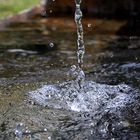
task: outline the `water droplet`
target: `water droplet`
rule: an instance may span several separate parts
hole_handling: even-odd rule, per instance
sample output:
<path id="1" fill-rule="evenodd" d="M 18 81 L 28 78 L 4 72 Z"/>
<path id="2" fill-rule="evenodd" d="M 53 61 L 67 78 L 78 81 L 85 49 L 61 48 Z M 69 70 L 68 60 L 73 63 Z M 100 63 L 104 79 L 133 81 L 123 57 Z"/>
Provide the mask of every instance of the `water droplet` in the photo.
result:
<path id="1" fill-rule="evenodd" d="M 92 24 L 88 23 L 90 24 L 87 24 L 87 27 L 90 28 L 92 27 Z"/>
<path id="2" fill-rule="evenodd" d="M 15 132 L 16 137 L 20 139 L 24 138 L 23 137 L 23 134 L 25 130 L 25 125 L 24 127 L 23 123 L 18 123 L 20 124 L 17 124 Z"/>
<path id="3" fill-rule="evenodd" d="M 49 43 L 49 45 L 52 49 L 54 47 L 54 43 L 50 42 L 52 43 Z"/>
<path id="4" fill-rule="evenodd" d="M 46 11 L 42 11 L 41 14 L 43 16 L 47 16 L 47 12 Z"/>
<path id="5" fill-rule="evenodd" d="M 93 134 L 93 130 L 90 130 L 90 134 L 92 135 Z"/>
<path id="6" fill-rule="evenodd" d="M 51 140 L 51 136 L 50 137 L 49 135 L 48 140 Z"/>

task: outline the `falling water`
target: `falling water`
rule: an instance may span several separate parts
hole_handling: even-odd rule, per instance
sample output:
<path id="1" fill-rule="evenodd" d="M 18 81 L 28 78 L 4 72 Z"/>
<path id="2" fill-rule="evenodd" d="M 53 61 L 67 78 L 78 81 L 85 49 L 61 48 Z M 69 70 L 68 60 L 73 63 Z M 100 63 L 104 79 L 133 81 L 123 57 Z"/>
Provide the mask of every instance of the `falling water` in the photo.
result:
<path id="1" fill-rule="evenodd" d="M 82 12 L 80 8 L 80 3 L 81 5 L 82 0 L 75 0 L 76 6 L 75 16 L 75 20 L 77 27 L 77 33 L 78 37 L 77 41 L 78 49 L 77 53 L 78 59 L 78 66 L 81 68 L 83 64 L 83 59 L 85 51 L 84 43 L 83 38 L 83 28 L 81 20 L 82 18 Z"/>
<path id="2" fill-rule="evenodd" d="M 85 75 L 83 70 L 82 69 L 83 63 L 83 59 L 85 51 L 85 49 L 83 37 L 83 28 L 81 20 L 82 18 L 82 12 L 80 8 L 80 7 L 82 0 L 75 0 L 76 6 L 75 16 L 75 20 L 77 27 L 77 37 L 78 35 L 77 44 L 78 48 L 77 52 L 78 62 L 78 67 L 75 66 L 75 65 L 71 67 L 72 77 L 74 77 L 74 79 L 78 84 L 80 88 L 80 90 L 83 86 L 84 81 L 85 79 Z"/>

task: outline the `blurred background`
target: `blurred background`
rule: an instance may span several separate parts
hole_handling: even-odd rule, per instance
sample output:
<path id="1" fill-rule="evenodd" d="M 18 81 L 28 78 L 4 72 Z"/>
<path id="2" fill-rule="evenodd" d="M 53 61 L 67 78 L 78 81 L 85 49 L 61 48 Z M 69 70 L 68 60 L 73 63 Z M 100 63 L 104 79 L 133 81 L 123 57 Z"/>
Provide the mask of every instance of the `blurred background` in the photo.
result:
<path id="1" fill-rule="evenodd" d="M 135 35 L 139 35 L 139 31 L 140 15 L 140 11 L 139 6 L 140 8 L 140 2 L 137 0 L 119 0 L 114 2 L 113 0 L 87 0 L 83 0 L 82 5 L 82 9 L 84 17 L 96 18 L 109 19 L 126 20 L 127 22 L 125 27 L 119 32 L 120 34 Z M 27 0 L 22 1 L 14 0 L 0 0 L 0 19 L 4 19 L 5 18 L 16 14 L 24 10 L 26 10 L 30 8 L 34 8 L 26 15 L 26 17 L 30 18 L 32 14 L 32 16 L 38 16 L 43 15 L 47 17 L 53 17 L 64 16 L 66 17 L 71 16 L 71 18 L 74 14 L 75 8 L 75 4 L 74 0 L 73 1 L 65 0 L 64 1 L 60 0 L 33 0 L 35 1 Z M 23 18 L 23 16 L 19 18 Z M 131 32 L 130 30 L 131 27 Z M 25 14 L 24 17 L 25 18 Z"/>
<path id="2" fill-rule="evenodd" d="M 40 0 L 33 0 L 35 1 L 29 0 L 20 0 L 22 1 L 16 0 L 0 0 L 0 19 L 3 19 L 7 17 L 12 15 L 17 14 L 17 13 L 29 8 L 30 8 L 39 4 L 40 2 Z"/>

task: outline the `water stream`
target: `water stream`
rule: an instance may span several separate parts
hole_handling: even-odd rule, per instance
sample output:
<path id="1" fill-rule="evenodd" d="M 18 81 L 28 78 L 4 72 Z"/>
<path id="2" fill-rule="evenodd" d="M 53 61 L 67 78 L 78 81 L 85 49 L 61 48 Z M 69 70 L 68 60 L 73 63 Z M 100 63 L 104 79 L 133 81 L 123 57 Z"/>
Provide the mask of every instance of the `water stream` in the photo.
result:
<path id="1" fill-rule="evenodd" d="M 79 0 L 75 0 L 76 4 L 75 19 L 75 20 L 77 27 L 77 33 L 78 37 L 77 41 L 78 49 L 77 53 L 78 59 L 78 66 L 81 68 L 83 64 L 83 59 L 85 51 L 84 43 L 83 36 L 83 27 L 81 22 L 82 18 L 82 12 L 80 8 L 81 2 L 83 1 Z"/>

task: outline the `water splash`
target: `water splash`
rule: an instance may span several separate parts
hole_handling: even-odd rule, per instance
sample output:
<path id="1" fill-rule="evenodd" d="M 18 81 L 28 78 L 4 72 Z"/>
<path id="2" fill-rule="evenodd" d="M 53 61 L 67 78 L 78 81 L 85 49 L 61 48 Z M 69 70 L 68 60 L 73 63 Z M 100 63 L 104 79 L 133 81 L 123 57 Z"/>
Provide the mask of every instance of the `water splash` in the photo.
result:
<path id="1" fill-rule="evenodd" d="M 77 67 L 74 65 L 72 65 L 70 70 L 68 74 L 71 78 L 72 81 L 71 82 L 75 83 L 73 84 L 78 83 L 76 84 L 78 88 L 79 86 L 79 90 L 81 90 L 84 84 L 85 78 L 85 74 L 83 70 L 79 67 Z"/>
<path id="2" fill-rule="evenodd" d="M 122 108 L 126 106 L 126 104 L 131 103 L 133 100 L 133 96 L 135 95 L 131 95 L 132 91 L 134 91 L 132 88 L 124 84 L 115 86 L 106 85 L 102 84 L 98 84 L 91 81 L 86 81 L 83 83 L 83 87 L 80 91 L 76 81 L 70 82 L 72 81 L 69 82 L 65 82 L 58 85 L 46 85 L 41 88 L 36 90 L 29 93 L 30 98 L 32 99 L 39 104 L 50 107 L 55 108 L 70 110 L 81 112 L 85 112 L 89 111 L 96 112 L 105 111 L 113 110 L 116 108 Z"/>
<path id="3" fill-rule="evenodd" d="M 100 139 L 100 137 L 109 137 L 110 131 L 117 132 L 119 127 L 120 130 L 125 129 L 130 126 L 127 122 L 127 118 L 131 113 L 139 116 L 136 112 L 139 110 L 138 104 L 140 98 L 139 91 L 125 84 L 121 84 L 114 86 L 104 84 L 100 84 L 90 81 L 86 80 L 83 84 L 83 89 L 79 91 L 79 88 L 75 79 L 73 76 L 74 80 L 72 81 L 51 85 L 45 85 L 38 89 L 34 91 L 28 93 L 30 99 L 35 101 L 36 105 L 38 104 L 52 109 L 59 109 L 64 110 L 73 111 L 79 116 L 73 116 L 73 119 L 69 128 L 64 120 L 61 125 L 65 127 L 58 131 L 63 137 L 65 134 L 65 139 L 78 139 L 74 134 L 79 134 L 82 140 L 82 136 L 86 139 L 89 133 L 90 139 Z M 73 132 L 71 135 L 69 134 L 70 130 Z M 83 134 L 82 128 L 86 132 Z M 73 69 L 77 68 L 73 66 Z M 60 139 L 59 133 L 58 136 Z M 76 72 L 75 76 L 77 76 Z M 90 131 L 90 135 L 89 132 L 87 132 Z"/>

